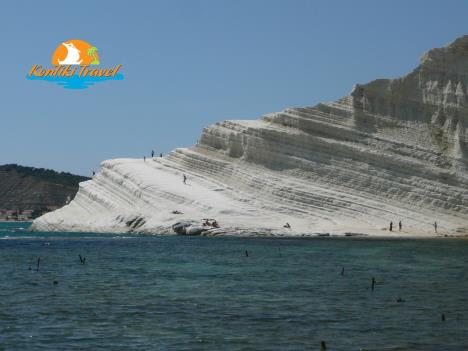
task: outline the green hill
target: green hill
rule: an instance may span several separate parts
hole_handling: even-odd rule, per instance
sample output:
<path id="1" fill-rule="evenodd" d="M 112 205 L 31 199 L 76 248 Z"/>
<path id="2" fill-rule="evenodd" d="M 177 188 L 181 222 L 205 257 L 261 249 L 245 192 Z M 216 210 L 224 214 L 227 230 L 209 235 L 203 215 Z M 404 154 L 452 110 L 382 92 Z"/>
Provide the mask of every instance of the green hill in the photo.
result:
<path id="1" fill-rule="evenodd" d="M 33 210 L 37 214 L 63 206 L 67 201 L 67 199 L 73 199 L 78 189 L 78 184 L 89 179 L 88 177 L 80 176 L 64 172 L 58 172 L 48 169 L 30 167 L 26 167 L 14 164 L 0 165 L 0 211 L 4 212 L 10 210 L 18 211 Z"/>

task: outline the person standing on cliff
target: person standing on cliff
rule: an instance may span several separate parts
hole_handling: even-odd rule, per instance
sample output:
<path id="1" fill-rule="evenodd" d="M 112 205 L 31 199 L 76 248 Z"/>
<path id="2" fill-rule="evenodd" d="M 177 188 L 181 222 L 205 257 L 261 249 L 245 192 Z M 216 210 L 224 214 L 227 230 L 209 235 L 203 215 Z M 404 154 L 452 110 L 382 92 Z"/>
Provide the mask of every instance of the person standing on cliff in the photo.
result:
<path id="1" fill-rule="evenodd" d="M 436 234 L 437 232 L 437 228 L 438 226 L 436 220 L 433 225 L 434 225 L 434 228 Z"/>
<path id="2" fill-rule="evenodd" d="M 185 174 L 183 174 L 183 183 L 186 184 L 186 182 L 187 178 Z"/>
<path id="3" fill-rule="evenodd" d="M 391 221 L 390 223 L 389 230 L 392 231 L 393 231 L 393 222 Z"/>
<path id="4" fill-rule="evenodd" d="M 402 229 L 402 223 L 400 219 L 399 224 L 399 231 L 403 230 Z"/>
<path id="5" fill-rule="evenodd" d="M 151 155 L 152 159 L 154 156 L 154 150 L 152 150 Z"/>

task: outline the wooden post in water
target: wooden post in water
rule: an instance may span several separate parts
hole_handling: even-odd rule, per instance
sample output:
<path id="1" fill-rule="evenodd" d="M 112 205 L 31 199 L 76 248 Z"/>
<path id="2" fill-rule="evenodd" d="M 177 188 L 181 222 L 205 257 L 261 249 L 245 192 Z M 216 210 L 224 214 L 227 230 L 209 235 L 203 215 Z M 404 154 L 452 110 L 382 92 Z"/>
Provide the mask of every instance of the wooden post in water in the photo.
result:
<path id="1" fill-rule="evenodd" d="M 375 282 L 375 277 L 372 277 L 372 279 L 371 290 L 374 291 L 375 284 L 376 280 Z"/>
<path id="2" fill-rule="evenodd" d="M 321 341 L 320 344 L 320 350 L 323 351 L 327 350 L 326 342 L 325 341 Z"/>
<path id="3" fill-rule="evenodd" d="M 249 254 L 247 250 L 245 250 L 245 256 L 248 257 L 249 257 Z"/>
<path id="4" fill-rule="evenodd" d="M 79 254 L 80 263 L 84 265 L 85 263 L 86 258 L 81 256 L 81 254 Z"/>
<path id="5" fill-rule="evenodd" d="M 344 276 L 344 273 L 345 269 L 343 265 L 341 272 L 341 276 Z"/>
<path id="6" fill-rule="evenodd" d="M 442 321 L 445 321 L 446 319 L 445 315 L 446 314 L 442 313 L 441 318 Z"/>
<path id="7" fill-rule="evenodd" d="M 39 271 L 40 261 L 40 257 L 38 257 L 37 263 L 37 267 L 36 271 L 38 272 Z"/>

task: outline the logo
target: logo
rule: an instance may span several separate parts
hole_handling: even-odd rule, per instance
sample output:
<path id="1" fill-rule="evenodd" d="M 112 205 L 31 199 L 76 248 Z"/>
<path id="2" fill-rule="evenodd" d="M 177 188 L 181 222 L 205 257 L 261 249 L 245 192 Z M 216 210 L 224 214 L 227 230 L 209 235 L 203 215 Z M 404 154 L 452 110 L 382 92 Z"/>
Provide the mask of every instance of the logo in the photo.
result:
<path id="1" fill-rule="evenodd" d="M 112 80 L 122 80 L 124 76 L 120 73 L 122 65 L 120 64 L 108 67 L 100 67 L 100 60 L 99 51 L 96 47 L 85 41 L 81 40 L 68 40 L 60 44 L 55 50 L 52 56 L 52 63 L 53 67 L 47 67 L 37 64 L 33 65 L 29 71 L 27 77 L 30 80 L 40 80 L 57 84 L 69 89 L 83 89 L 100 82 Z"/>

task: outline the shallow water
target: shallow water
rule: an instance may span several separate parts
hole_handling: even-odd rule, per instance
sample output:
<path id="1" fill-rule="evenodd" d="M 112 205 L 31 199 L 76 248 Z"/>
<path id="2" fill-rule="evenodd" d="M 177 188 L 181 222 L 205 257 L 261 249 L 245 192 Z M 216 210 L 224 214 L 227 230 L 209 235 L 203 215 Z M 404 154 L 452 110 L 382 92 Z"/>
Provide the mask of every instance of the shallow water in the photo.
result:
<path id="1" fill-rule="evenodd" d="M 329 350 L 468 350 L 468 284 L 466 270 L 468 259 L 468 240 L 402 240 L 338 239 L 210 238 L 205 237 L 159 236 L 150 237 L 59 233 L 31 233 L 14 230 L 26 224 L 4 223 L 0 225 L 0 335 L 0 350 L 98 350 L 320 350 L 320 341 L 325 340 Z M 372 276 L 377 282 L 374 292 L 370 290 Z M 86 264 L 80 264 L 79 254 L 86 257 Z M 41 264 L 36 271 L 38 256 Z M 405 301 L 400 303 L 395 301 L 400 297 Z M 447 321 L 440 320 L 443 312 Z"/>

